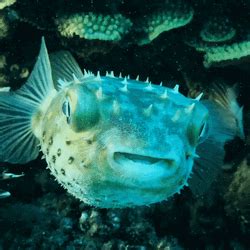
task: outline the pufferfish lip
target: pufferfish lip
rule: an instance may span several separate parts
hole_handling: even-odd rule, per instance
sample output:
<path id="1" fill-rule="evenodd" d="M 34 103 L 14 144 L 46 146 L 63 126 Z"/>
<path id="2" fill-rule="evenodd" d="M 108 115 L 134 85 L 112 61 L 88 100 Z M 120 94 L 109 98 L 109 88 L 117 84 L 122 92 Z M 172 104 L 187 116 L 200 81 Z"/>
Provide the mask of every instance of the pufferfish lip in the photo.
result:
<path id="1" fill-rule="evenodd" d="M 146 170 L 147 168 L 152 169 L 152 167 L 156 168 L 159 167 L 168 168 L 172 168 L 175 164 L 175 160 L 170 158 L 165 158 L 157 157 L 146 155 L 137 154 L 125 152 L 115 152 L 113 158 L 116 164 L 122 167 L 127 166 L 133 167 L 135 171 L 135 169 L 142 170 Z"/>
<path id="2" fill-rule="evenodd" d="M 122 180 L 126 179 L 127 181 L 132 183 L 136 182 L 141 187 L 160 188 L 163 180 L 174 178 L 179 167 L 180 163 L 177 158 L 172 154 L 168 154 L 167 157 L 164 153 L 145 151 L 145 149 L 142 153 L 138 151 L 136 152 L 129 152 L 117 151 L 112 153 L 109 161 L 110 165 L 114 172 L 118 177 L 122 176 Z"/>
<path id="3" fill-rule="evenodd" d="M 117 164 L 121 165 L 130 163 L 136 166 L 150 166 L 162 164 L 168 164 L 166 165 L 171 166 L 174 164 L 174 160 L 172 159 L 168 159 L 155 157 L 137 154 L 124 152 L 115 152 L 114 155 L 114 160 Z"/>

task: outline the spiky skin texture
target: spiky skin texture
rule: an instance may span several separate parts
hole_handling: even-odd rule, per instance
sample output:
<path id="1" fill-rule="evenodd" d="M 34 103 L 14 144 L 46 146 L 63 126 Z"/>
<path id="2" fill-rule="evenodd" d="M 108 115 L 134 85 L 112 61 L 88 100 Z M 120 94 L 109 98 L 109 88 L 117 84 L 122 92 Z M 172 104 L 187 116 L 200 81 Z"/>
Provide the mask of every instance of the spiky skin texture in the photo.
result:
<path id="1" fill-rule="evenodd" d="M 40 139 L 41 147 L 51 172 L 62 185 L 72 194 L 86 203 L 100 207 L 124 207 L 149 204 L 164 200 L 178 192 L 186 185 L 192 169 L 196 146 L 199 142 L 199 135 L 201 126 L 207 118 L 207 109 L 197 100 L 189 99 L 178 93 L 178 87 L 171 89 L 138 81 L 115 77 L 112 73 L 104 77 L 85 74 L 83 78 L 73 82 L 61 84 L 61 90 L 47 98 L 34 119 L 34 134 Z M 68 119 L 62 111 L 66 99 L 70 104 L 70 118 Z"/>
<path id="2" fill-rule="evenodd" d="M 97 14 L 90 12 L 88 13 L 79 13 L 66 17 L 61 17 L 56 20 L 56 23 L 58 27 L 58 30 L 62 36 L 67 37 L 72 37 L 75 35 L 80 36 L 78 37 L 91 40 L 95 39 L 109 41 L 118 41 L 128 32 L 132 25 L 131 21 L 120 14 L 112 15 L 107 15 Z"/>

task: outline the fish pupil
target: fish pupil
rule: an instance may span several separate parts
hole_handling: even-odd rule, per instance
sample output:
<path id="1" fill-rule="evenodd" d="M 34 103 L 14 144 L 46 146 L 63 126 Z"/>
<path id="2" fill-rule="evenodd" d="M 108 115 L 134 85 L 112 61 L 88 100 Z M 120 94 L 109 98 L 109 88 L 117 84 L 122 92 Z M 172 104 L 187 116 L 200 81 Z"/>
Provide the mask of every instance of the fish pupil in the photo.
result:
<path id="1" fill-rule="evenodd" d="M 68 124 L 70 123 L 70 119 L 71 113 L 70 103 L 68 99 L 66 99 L 63 103 L 62 107 L 62 111 L 65 116 L 66 116 L 66 120 Z"/>

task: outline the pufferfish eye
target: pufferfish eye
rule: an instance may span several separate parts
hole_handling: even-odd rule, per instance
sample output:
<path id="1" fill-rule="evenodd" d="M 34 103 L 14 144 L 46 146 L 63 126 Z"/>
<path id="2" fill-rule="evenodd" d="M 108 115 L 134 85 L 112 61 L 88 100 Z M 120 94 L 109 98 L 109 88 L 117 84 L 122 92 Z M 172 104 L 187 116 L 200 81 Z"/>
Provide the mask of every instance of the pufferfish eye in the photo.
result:
<path id="1" fill-rule="evenodd" d="M 63 114 L 67 117 L 66 118 L 68 124 L 70 123 L 71 111 L 70 102 L 68 98 L 65 98 L 67 99 L 63 102 L 62 106 L 62 110 Z"/>

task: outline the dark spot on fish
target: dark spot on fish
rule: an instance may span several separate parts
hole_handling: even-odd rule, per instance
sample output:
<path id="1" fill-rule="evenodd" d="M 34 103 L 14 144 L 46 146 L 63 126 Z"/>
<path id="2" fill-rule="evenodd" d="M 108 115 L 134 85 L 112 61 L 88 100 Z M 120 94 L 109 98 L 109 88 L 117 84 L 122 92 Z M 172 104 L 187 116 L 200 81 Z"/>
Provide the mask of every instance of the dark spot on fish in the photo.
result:
<path id="1" fill-rule="evenodd" d="M 43 131 L 42 136 L 42 140 L 44 143 L 46 133 L 47 132 Z"/>
<path id="2" fill-rule="evenodd" d="M 97 202 L 101 202 L 102 200 L 98 198 L 96 198 L 95 201 Z"/>
<path id="3" fill-rule="evenodd" d="M 86 140 L 87 144 L 91 145 L 92 144 L 92 140 L 87 140 L 87 142 Z"/>
<path id="4" fill-rule="evenodd" d="M 58 157 L 61 156 L 61 151 L 60 147 L 57 151 L 57 155 Z"/>
<path id="5" fill-rule="evenodd" d="M 62 174 L 63 175 L 65 176 L 65 170 L 63 169 L 60 170 Z"/>
<path id="6" fill-rule="evenodd" d="M 69 182 L 67 182 L 67 185 L 71 187 L 73 187 L 73 185 Z"/>
<path id="7" fill-rule="evenodd" d="M 49 155 L 49 148 L 47 148 L 46 151 L 46 155 Z"/>
<path id="8" fill-rule="evenodd" d="M 67 142 L 66 140 L 66 145 L 70 145 L 71 143 L 72 142 L 68 140 Z"/>
<path id="9" fill-rule="evenodd" d="M 51 137 L 50 136 L 48 144 L 51 145 L 53 144 L 53 138 Z"/>
<path id="10" fill-rule="evenodd" d="M 87 168 L 87 165 L 86 165 L 84 160 L 82 160 L 80 164 L 80 167 Z"/>
<path id="11" fill-rule="evenodd" d="M 58 173 L 56 169 L 54 169 L 55 174 L 58 175 Z"/>
<path id="12" fill-rule="evenodd" d="M 74 160 L 74 158 L 72 156 L 68 158 L 68 164 L 72 164 Z"/>
<path id="13" fill-rule="evenodd" d="M 188 160 L 190 156 L 188 153 L 187 154 L 186 152 L 185 159 Z"/>
<path id="14" fill-rule="evenodd" d="M 56 156 L 54 154 L 52 157 L 52 163 L 55 163 L 56 161 Z"/>

